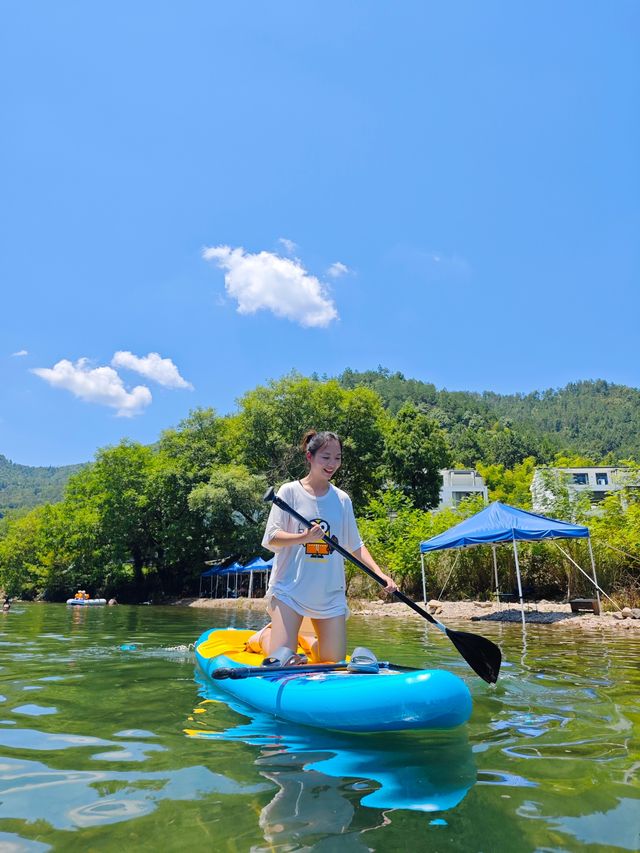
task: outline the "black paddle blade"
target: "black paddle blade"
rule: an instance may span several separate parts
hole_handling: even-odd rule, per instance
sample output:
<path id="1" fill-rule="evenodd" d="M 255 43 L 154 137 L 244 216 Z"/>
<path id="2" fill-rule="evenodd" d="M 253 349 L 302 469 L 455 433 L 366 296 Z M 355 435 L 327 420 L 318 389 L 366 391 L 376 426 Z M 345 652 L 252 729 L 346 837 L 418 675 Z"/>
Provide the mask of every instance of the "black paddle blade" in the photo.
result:
<path id="1" fill-rule="evenodd" d="M 466 632 L 457 631 L 446 628 L 446 634 L 459 652 L 476 674 L 490 684 L 496 683 L 500 669 L 502 657 L 501 651 L 494 643 L 482 636 Z"/>
<path id="2" fill-rule="evenodd" d="M 273 486 L 272 486 L 267 489 L 267 490 L 263 496 L 263 501 L 266 502 L 272 502 L 275 496 L 275 490 Z"/>

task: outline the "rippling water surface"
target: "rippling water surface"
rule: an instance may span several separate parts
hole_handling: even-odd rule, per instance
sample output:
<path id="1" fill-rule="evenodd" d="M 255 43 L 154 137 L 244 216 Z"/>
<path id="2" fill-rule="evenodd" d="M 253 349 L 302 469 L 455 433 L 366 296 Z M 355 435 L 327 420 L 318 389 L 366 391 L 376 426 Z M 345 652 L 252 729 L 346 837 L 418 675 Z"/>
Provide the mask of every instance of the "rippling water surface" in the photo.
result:
<path id="1" fill-rule="evenodd" d="M 415 620 L 352 618 L 349 624 L 350 645 L 365 645 L 400 664 L 445 666 L 465 679 L 475 699 L 471 723 L 454 732 L 375 735 L 344 735 L 285 724 L 224 701 L 224 694 L 197 678 L 191 653 L 182 648 L 209 627 L 261 625 L 261 614 L 162 607 L 70 608 L 60 605 L 16 605 L 0 618 L 0 851 L 220 850 L 225 851 L 384 851 L 407 850 L 511 851 L 638 850 L 640 846 L 640 639 L 624 631 L 581 632 L 558 626 L 528 626 L 525 640 L 519 625 L 483 624 L 471 628 L 501 645 L 505 659 L 499 684 L 492 689 L 476 678 L 446 639 Z"/>

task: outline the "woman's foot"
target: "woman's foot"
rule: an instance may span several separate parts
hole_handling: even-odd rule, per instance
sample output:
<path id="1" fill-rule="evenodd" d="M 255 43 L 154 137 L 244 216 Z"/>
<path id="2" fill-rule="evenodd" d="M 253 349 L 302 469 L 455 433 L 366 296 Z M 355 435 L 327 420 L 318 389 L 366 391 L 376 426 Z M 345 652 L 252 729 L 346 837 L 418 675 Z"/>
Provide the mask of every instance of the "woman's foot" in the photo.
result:
<path id="1" fill-rule="evenodd" d="M 305 664 L 309 661 L 306 656 L 297 653 L 286 647 L 280 647 L 262 661 L 262 665 L 266 667 L 285 667 Z"/>

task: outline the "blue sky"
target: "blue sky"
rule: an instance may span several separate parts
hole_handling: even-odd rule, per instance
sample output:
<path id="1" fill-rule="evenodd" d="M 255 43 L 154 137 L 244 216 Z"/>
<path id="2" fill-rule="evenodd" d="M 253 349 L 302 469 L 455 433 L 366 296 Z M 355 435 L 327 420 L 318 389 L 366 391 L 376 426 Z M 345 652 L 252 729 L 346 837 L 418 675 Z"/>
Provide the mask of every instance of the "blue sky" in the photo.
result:
<path id="1" fill-rule="evenodd" d="M 524 3 L 333 0 L 320 2 L 109 0 L 5 0 L 0 40 L 3 103 L 0 283 L 3 307 L 0 358 L 0 453 L 24 465 L 68 464 L 92 458 L 96 448 L 128 438 L 148 443 L 199 405 L 229 413 L 243 392 L 294 369 L 325 374 L 384 366 L 449 389 L 531 391 L 596 377 L 640 387 L 638 350 L 640 194 L 639 53 L 640 7 L 634 0 Z"/>

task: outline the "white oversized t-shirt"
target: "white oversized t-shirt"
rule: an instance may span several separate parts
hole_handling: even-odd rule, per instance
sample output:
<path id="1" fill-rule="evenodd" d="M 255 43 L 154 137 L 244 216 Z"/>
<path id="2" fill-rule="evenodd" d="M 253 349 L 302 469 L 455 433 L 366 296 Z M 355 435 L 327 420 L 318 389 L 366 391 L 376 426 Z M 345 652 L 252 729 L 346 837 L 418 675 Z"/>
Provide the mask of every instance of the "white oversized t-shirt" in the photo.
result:
<path id="1" fill-rule="evenodd" d="M 327 618 L 348 613 L 345 591 L 344 557 L 335 550 L 332 554 L 322 541 L 305 545 L 275 547 L 269 543 L 277 532 L 302 533 L 307 529 L 288 513 L 273 504 L 267 523 L 262 545 L 276 554 L 267 593 L 268 600 L 274 597 L 302 615 L 312 618 Z M 320 523 L 327 536 L 336 536 L 340 545 L 352 553 L 363 545 L 358 529 L 351 501 L 346 493 L 329 483 L 329 491 L 320 498 L 309 494 L 298 480 L 283 484 L 277 494 L 308 521 Z"/>

